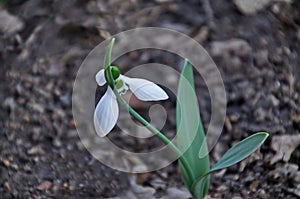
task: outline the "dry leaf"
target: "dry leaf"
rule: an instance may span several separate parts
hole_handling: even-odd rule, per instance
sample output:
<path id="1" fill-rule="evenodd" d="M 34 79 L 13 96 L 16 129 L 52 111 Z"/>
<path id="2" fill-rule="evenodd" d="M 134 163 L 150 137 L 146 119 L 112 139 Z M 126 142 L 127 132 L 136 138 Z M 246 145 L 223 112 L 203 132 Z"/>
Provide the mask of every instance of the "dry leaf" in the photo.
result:
<path id="1" fill-rule="evenodd" d="M 262 159 L 262 155 L 260 151 L 261 150 L 257 150 L 253 153 L 247 158 L 240 163 L 239 172 L 243 172 L 244 170 L 247 165 L 252 163 L 258 160 Z"/>
<path id="2" fill-rule="evenodd" d="M 276 151 L 276 152 L 275 156 L 271 159 L 271 164 L 273 164 L 279 161 L 279 160 L 283 160 L 284 162 L 288 162 L 293 152 L 300 144 L 300 134 L 296 135 L 286 135 L 276 136 L 272 137 L 272 141 L 271 145 L 272 149 Z"/>

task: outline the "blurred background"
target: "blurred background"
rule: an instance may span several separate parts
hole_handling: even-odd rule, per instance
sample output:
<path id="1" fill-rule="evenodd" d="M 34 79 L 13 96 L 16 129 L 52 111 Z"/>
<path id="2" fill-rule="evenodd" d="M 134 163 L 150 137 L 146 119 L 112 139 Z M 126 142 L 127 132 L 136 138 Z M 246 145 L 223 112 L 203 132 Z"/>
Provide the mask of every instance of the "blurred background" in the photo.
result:
<path id="1" fill-rule="evenodd" d="M 300 172 L 299 168 L 300 156 L 300 73 L 298 56 L 300 52 L 300 1 L 296 0 L 216 0 L 212 1 L 206 0 L 84 0 L 0 0 L 0 75 L 0 123 L 0 198 L 179 198 L 186 198 L 190 197 L 181 180 L 177 162 L 156 172 L 134 175 L 120 172 L 112 169 L 95 160 L 83 146 L 77 134 L 72 114 L 72 90 L 77 71 L 82 62 L 89 52 L 101 42 L 120 32 L 134 28 L 151 26 L 169 28 L 186 34 L 202 44 L 216 63 L 224 80 L 227 96 L 227 115 L 222 135 L 211 154 L 211 161 L 215 162 L 233 144 L 257 131 L 269 131 L 270 137 L 262 147 L 250 157 L 236 166 L 212 175 L 208 198 L 300 198 Z M 124 71 L 129 70 L 132 65 L 154 62 L 168 64 L 180 71 L 181 60 L 167 53 L 150 50 L 127 53 L 116 62 Z M 199 103 L 204 126 L 207 127 L 210 117 L 210 101 L 205 84 L 198 74 L 195 79 Z M 116 144 L 129 148 L 140 150 L 160 146 L 159 140 L 152 140 L 147 143 L 129 139 L 125 141 L 116 137 Z M 165 127 L 170 138 L 175 132 L 175 119 L 170 116 Z M 165 105 L 170 115 L 175 112 L 175 99 L 170 99 Z M 148 115 L 147 107 L 136 104 L 136 109 Z"/>

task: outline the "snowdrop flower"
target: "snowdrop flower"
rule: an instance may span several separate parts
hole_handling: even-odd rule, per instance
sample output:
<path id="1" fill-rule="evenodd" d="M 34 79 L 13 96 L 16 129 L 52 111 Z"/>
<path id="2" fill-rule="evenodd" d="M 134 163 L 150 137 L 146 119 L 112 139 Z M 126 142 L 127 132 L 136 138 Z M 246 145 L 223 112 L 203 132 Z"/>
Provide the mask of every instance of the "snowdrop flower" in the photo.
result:
<path id="1" fill-rule="evenodd" d="M 130 78 L 120 74 L 120 70 L 114 66 L 110 66 L 115 83 L 115 88 L 119 94 L 123 95 L 130 89 L 137 98 L 144 101 L 155 101 L 164 100 L 168 99 L 168 95 L 158 86 L 152 82 L 144 79 L 136 78 Z M 106 136 L 113 128 L 117 122 L 119 111 L 117 99 L 112 88 L 108 86 L 107 90 L 103 97 L 100 100 L 96 107 L 94 114 L 94 126 L 97 133 L 100 137 Z M 99 86 L 102 86 L 107 83 L 105 76 L 105 70 L 103 69 L 96 74 L 96 81 Z"/>

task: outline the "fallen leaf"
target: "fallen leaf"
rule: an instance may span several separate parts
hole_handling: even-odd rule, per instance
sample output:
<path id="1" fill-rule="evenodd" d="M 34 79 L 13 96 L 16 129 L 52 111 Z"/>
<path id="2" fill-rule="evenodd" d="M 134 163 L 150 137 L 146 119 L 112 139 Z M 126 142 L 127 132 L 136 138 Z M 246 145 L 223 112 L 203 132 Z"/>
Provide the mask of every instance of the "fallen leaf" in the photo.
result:
<path id="1" fill-rule="evenodd" d="M 296 135 L 286 135 L 274 136 L 272 137 L 271 148 L 276 152 L 275 156 L 271 159 L 271 164 L 273 164 L 279 161 L 279 160 L 283 160 L 284 162 L 288 162 L 291 156 L 291 155 L 294 151 L 300 144 L 300 134 Z"/>
<path id="2" fill-rule="evenodd" d="M 253 153 L 247 158 L 240 163 L 239 172 L 243 172 L 246 166 L 254 162 L 263 158 L 261 153 L 260 150 L 257 150 Z"/>

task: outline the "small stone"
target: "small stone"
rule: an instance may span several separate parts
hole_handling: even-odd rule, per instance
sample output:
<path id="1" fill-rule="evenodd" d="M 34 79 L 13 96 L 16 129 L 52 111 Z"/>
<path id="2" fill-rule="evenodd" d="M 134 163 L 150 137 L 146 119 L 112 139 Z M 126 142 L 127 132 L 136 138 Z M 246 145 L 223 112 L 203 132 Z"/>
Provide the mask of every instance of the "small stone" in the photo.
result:
<path id="1" fill-rule="evenodd" d="M 50 66 L 47 72 L 45 73 L 49 76 L 52 77 L 56 77 L 60 75 L 62 71 L 60 70 L 58 65 L 57 64 L 54 64 L 50 65 Z"/>
<path id="2" fill-rule="evenodd" d="M 3 107 L 8 110 L 10 111 L 14 111 L 17 105 L 15 101 L 12 97 L 8 97 L 10 98 L 6 98 L 3 103 Z"/>
<path id="3" fill-rule="evenodd" d="M 237 174 L 236 173 L 233 177 L 233 180 L 237 181 L 238 180 L 240 176 Z"/>
<path id="4" fill-rule="evenodd" d="M 73 118 L 70 122 L 70 127 L 74 129 L 76 128 L 76 123 L 74 119 Z M 76 130 L 76 134 L 77 136 L 77 132 Z M 73 132 L 72 131 L 72 133 L 73 133 Z"/>
<path id="5" fill-rule="evenodd" d="M 146 181 L 149 176 L 149 174 L 147 173 L 138 173 L 136 176 L 136 183 L 138 184 L 142 184 Z"/>
<path id="6" fill-rule="evenodd" d="M 11 163 L 11 168 L 15 170 L 18 170 L 19 168 L 19 166 L 17 164 L 13 163 L 12 165 Z"/>
<path id="7" fill-rule="evenodd" d="M 43 154 L 44 153 L 43 149 L 39 146 L 35 146 L 31 148 L 27 151 L 28 156 L 29 155 Z"/>
<path id="8" fill-rule="evenodd" d="M 5 159 L 1 161 L 3 162 L 3 163 L 6 167 L 10 167 L 11 164 L 9 160 Z"/>
<path id="9" fill-rule="evenodd" d="M 234 123 L 238 121 L 240 117 L 241 116 L 237 113 L 235 114 L 233 114 L 229 116 L 230 121 Z"/>
<path id="10" fill-rule="evenodd" d="M 269 63 L 268 54 L 268 50 L 262 50 L 258 52 L 255 54 L 255 59 L 257 66 L 263 66 Z"/>
<path id="11" fill-rule="evenodd" d="M 71 98 L 69 94 L 66 94 L 59 97 L 59 98 L 62 103 L 62 105 L 67 106 L 69 106 L 71 103 Z"/>
<path id="12" fill-rule="evenodd" d="M 267 199 L 268 198 L 265 190 L 261 189 L 259 192 L 259 197 L 262 199 Z"/>
<path id="13" fill-rule="evenodd" d="M 240 12 L 246 15 L 250 15 L 256 13 L 258 11 L 263 9 L 269 5 L 272 0 L 234 0 L 234 3 Z"/>
<path id="14" fill-rule="evenodd" d="M 64 188 L 67 188 L 69 186 L 67 182 L 64 182 L 63 185 Z"/>
<path id="15" fill-rule="evenodd" d="M 5 182 L 3 186 L 3 189 L 6 191 L 11 191 L 11 187 L 9 183 L 7 182 Z"/>
<path id="16" fill-rule="evenodd" d="M 297 41 L 300 43 L 300 29 L 299 29 L 296 34 Z"/>
<path id="17" fill-rule="evenodd" d="M 201 43 L 201 42 L 206 41 L 209 35 L 209 28 L 205 26 L 206 27 L 202 27 L 199 31 L 194 38 L 195 40 Z"/>
<path id="18" fill-rule="evenodd" d="M 252 192 L 256 191 L 259 184 L 259 181 L 256 180 L 254 181 L 250 184 L 250 189 Z"/>
<path id="19" fill-rule="evenodd" d="M 25 92 L 23 87 L 19 82 L 16 86 L 16 91 L 18 94 L 19 95 L 23 95 Z"/>
<path id="20" fill-rule="evenodd" d="M 23 29 L 24 25 L 24 23 L 17 17 L 12 15 L 5 10 L 0 10 L 0 22 L 1 20 L 0 27 L 0 32 L 6 35 L 11 35 Z"/>
<path id="21" fill-rule="evenodd" d="M 49 181 L 45 181 L 41 183 L 37 188 L 39 190 L 43 191 L 48 190 L 52 187 L 52 183 Z"/>
<path id="22" fill-rule="evenodd" d="M 36 103 L 33 103 L 29 105 L 30 108 L 35 111 L 39 113 L 44 113 L 45 111 L 44 107 L 40 104 Z"/>
<path id="23" fill-rule="evenodd" d="M 150 182 L 151 186 L 157 190 L 158 189 L 163 189 L 163 191 L 166 187 L 166 182 L 162 180 L 157 178 L 158 179 L 155 179 Z"/>
<path id="24" fill-rule="evenodd" d="M 229 188 L 225 185 L 222 185 L 218 187 L 217 190 L 217 191 L 221 191 L 222 192 L 227 190 Z"/>
<path id="25" fill-rule="evenodd" d="M 252 49 L 250 45 L 249 45 L 247 41 L 240 39 L 235 38 L 225 41 L 216 41 L 212 42 L 211 47 L 211 53 L 212 55 L 217 57 L 222 56 L 225 54 L 232 54 L 236 55 L 240 57 L 245 57 L 251 54 Z"/>
<path id="26" fill-rule="evenodd" d="M 232 131 L 232 125 L 230 120 L 227 116 L 225 119 L 225 124 L 224 124 L 226 128 L 227 131 L 230 132 Z"/>
<path id="27" fill-rule="evenodd" d="M 79 186 L 81 188 L 85 187 L 84 186 L 84 184 L 80 183 Z"/>
<path id="28" fill-rule="evenodd" d="M 62 141 L 61 143 L 60 139 L 56 138 L 55 140 L 54 138 L 53 144 L 54 146 L 59 148 L 60 147 L 62 146 Z"/>
<path id="29" fill-rule="evenodd" d="M 256 121 L 261 122 L 265 120 L 266 116 L 266 111 L 262 108 L 260 107 L 254 111 L 254 116 Z"/>
<path id="30" fill-rule="evenodd" d="M 174 199 L 179 199 L 177 198 L 184 199 L 188 199 L 191 197 L 190 193 L 186 190 L 187 189 L 181 190 L 177 188 L 168 188 L 167 191 L 167 197 L 165 198 Z"/>
<path id="31" fill-rule="evenodd" d="M 235 196 L 233 197 L 231 198 L 233 199 L 244 199 L 240 196 Z"/>
<path id="32" fill-rule="evenodd" d="M 269 95 L 268 97 L 270 101 L 271 101 L 273 106 L 275 107 L 279 106 L 280 102 L 280 100 L 279 100 L 273 95 Z"/>
<path id="33" fill-rule="evenodd" d="M 165 3 L 173 1 L 174 0 L 154 0 L 158 3 Z"/>

